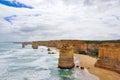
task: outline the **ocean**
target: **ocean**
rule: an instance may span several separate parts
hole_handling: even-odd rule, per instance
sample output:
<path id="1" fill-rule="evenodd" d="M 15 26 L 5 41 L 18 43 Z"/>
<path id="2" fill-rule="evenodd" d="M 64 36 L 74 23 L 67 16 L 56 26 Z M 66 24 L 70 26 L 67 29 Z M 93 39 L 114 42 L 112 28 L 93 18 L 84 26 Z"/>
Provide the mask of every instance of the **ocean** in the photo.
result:
<path id="1" fill-rule="evenodd" d="M 48 54 L 47 47 L 45 46 L 39 46 L 39 48 L 37 49 L 33 49 L 32 50 L 31 45 L 28 45 L 24 48 L 23 49 L 21 44 L 11 43 L 0 43 L 0 80 L 99 80 L 99 78 L 91 74 L 86 70 L 88 69 L 83 70 L 77 69 L 79 68 L 67 69 L 60 69 L 58 68 L 58 64 L 59 52 L 52 50 L 55 54 Z M 78 60 L 79 59 L 75 58 L 75 61 L 78 62 Z"/>

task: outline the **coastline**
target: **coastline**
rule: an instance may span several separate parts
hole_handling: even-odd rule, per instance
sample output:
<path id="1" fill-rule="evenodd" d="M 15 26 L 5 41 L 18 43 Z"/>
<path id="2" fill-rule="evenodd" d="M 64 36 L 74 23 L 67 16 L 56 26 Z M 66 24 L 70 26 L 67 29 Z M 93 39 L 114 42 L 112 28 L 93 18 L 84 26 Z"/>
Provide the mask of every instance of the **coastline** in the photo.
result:
<path id="1" fill-rule="evenodd" d="M 75 54 L 73 55 L 79 59 L 79 65 L 84 67 L 88 69 L 89 72 L 97 76 L 97 78 L 98 76 L 100 80 L 120 80 L 120 74 L 113 71 L 108 70 L 96 67 L 94 65 L 97 60 L 96 58 L 91 57 L 87 55 Z"/>
<path id="2" fill-rule="evenodd" d="M 86 55 L 79 54 L 75 54 L 73 55 L 79 59 L 79 63 L 76 65 L 79 65 L 86 68 L 89 72 L 90 73 L 96 76 L 101 80 L 120 80 L 120 74 L 116 72 L 109 70 L 97 67 L 94 66 L 94 65 L 97 60 L 96 58 Z M 48 47 L 52 50 L 56 50 L 54 51 L 59 52 L 59 49 L 58 49 L 54 47 Z"/>

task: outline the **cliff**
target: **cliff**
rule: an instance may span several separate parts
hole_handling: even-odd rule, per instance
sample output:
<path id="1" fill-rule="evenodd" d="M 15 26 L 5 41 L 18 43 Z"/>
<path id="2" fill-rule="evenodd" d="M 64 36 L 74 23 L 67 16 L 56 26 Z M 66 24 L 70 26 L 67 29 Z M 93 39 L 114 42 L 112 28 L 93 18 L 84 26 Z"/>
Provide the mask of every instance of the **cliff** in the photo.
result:
<path id="1" fill-rule="evenodd" d="M 86 46 L 87 44 L 86 54 L 93 56 L 96 56 L 97 58 L 98 54 L 98 49 L 100 45 L 99 43 L 87 43 Z"/>
<path id="2" fill-rule="evenodd" d="M 77 53 L 78 53 L 79 50 L 85 51 L 87 48 L 87 46 L 85 42 L 84 41 L 74 40 L 52 40 L 48 41 L 36 41 L 28 42 L 24 42 L 23 41 L 22 46 L 24 49 L 25 45 L 30 45 L 31 44 L 33 46 L 39 44 L 38 45 L 38 46 L 42 46 L 55 47 L 59 49 L 61 44 L 68 44 L 74 46 L 74 52 Z M 34 42 L 37 42 L 37 44 L 36 43 L 33 45 Z"/>
<path id="3" fill-rule="evenodd" d="M 101 44 L 99 48 L 99 58 L 96 63 L 95 66 L 103 68 L 105 68 L 116 71 L 116 72 L 120 73 L 120 43 L 103 43 L 105 44 Z"/>
<path id="4" fill-rule="evenodd" d="M 37 46 L 42 46 L 55 47 L 59 49 L 61 54 L 60 53 L 60 58 L 61 56 L 63 57 L 59 59 L 59 65 L 57 66 L 62 67 L 67 67 L 65 68 L 73 67 L 74 65 L 72 56 L 74 55 L 71 53 L 80 53 L 84 51 L 85 53 L 90 55 L 97 54 L 99 58 L 96 63 L 95 66 L 103 68 L 105 68 L 116 71 L 116 72 L 120 73 L 120 40 L 114 41 L 89 41 L 73 40 L 52 40 L 48 41 L 40 41 L 24 42 L 22 44 L 23 49 L 25 46 L 26 45 L 32 45 L 33 48 L 36 49 L 39 47 Z M 64 49 L 60 48 L 62 47 L 60 46 L 64 44 L 68 44 L 69 46 L 73 46 L 73 48 Z M 71 58 L 67 57 L 67 56 L 71 55 L 72 55 Z M 69 63 L 69 61 L 73 62 L 70 64 L 66 64 Z M 65 54 L 62 54 L 63 53 Z M 62 59 L 63 58 L 65 59 Z M 66 61 L 63 61 L 64 60 Z"/>
<path id="5" fill-rule="evenodd" d="M 51 40 L 47 41 L 39 41 L 25 42 L 22 43 L 22 46 L 24 49 L 25 45 L 30 45 L 31 44 L 32 46 L 33 42 L 37 42 L 38 44 L 38 46 L 42 46 L 55 47 L 59 49 L 60 45 L 64 43 L 66 43 L 72 45 L 73 45 L 74 49 L 73 47 L 74 51 L 74 53 L 81 53 L 81 51 L 85 51 L 83 52 L 89 55 L 98 55 L 98 50 L 99 46 L 103 43 L 108 42 L 120 43 L 120 40 L 115 40 L 111 41 L 113 40 L 109 41 L 91 41 L 77 40 Z"/>

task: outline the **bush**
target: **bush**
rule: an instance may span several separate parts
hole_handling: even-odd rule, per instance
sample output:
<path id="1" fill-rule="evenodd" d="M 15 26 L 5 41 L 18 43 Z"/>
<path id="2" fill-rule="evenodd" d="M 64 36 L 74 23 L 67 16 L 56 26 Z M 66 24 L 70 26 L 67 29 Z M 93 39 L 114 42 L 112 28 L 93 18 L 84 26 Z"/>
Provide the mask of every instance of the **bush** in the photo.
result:
<path id="1" fill-rule="evenodd" d="M 96 57 L 98 58 L 98 52 L 96 52 L 91 56 Z"/>
<path id="2" fill-rule="evenodd" d="M 96 50 L 89 53 L 84 52 L 86 51 L 79 51 L 79 54 L 90 55 L 88 56 L 96 57 L 97 59 L 98 55 L 98 50 Z"/>
<path id="3" fill-rule="evenodd" d="M 85 55 L 88 54 L 84 51 L 79 51 L 79 54 L 83 54 Z"/>

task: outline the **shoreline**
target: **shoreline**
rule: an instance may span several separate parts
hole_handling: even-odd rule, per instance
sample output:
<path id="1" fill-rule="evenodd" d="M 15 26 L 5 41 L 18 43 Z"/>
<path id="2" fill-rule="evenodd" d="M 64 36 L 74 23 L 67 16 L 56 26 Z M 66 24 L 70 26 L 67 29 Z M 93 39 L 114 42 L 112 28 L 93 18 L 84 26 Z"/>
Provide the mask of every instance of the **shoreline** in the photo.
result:
<path id="1" fill-rule="evenodd" d="M 94 65 L 97 60 L 96 58 L 88 56 L 88 55 L 75 54 L 73 55 L 79 59 L 79 65 L 88 69 L 88 71 L 94 75 L 97 75 L 95 76 L 99 77 L 100 80 L 120 80 L 120 74 L 116 72 L 105 69 L 99 68 L 94 66 Z"/>
<path id="2" fill-rule="evenodd" d="M 59 51 L 60 50 L 55 47 L 47 47 L 54 51 L 59 52 Z"/>
<path id="3" fill-rule="evenodd" d="M 73 55 L 79 59 L 79 62 L 76 64 L 83 67 L 87 69 L 89 73 L 90 73 L 98 77 L 99 79 L 100 80 L 120 80 L 120 74 L 114 71 L 112 71 L 110 70 L 97 67 L 94 66 L 94 65 L 97 60 L 96 58 L 86 55 L 79 54 L 75 54 Z M 54 47 L 48 47 L 52 50 L 56 50 L 54 51 L 59 52 L 59 49 L 58 49 Z"/>

